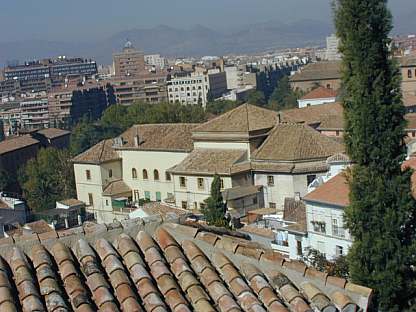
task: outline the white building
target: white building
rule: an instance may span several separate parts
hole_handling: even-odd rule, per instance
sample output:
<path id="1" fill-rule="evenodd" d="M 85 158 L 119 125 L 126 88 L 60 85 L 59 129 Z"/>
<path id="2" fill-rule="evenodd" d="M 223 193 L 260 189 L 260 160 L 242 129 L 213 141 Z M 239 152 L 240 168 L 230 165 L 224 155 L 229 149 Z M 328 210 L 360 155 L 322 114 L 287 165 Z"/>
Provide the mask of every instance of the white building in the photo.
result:
<path id="1" fill-rule="evenodd" d="M 308 93 L 299 99 L 298 100 L 298 107 L 300 108 L 304 108 L 304 107 L 317 105 L 329 103 L 336 103 L 337 93 L 336 91 L 332 89 L 319 86 Z"/>
<path id="2" fill-rule="evenodd" d="M 166 59 L 159 54 L 153 54 L 149 55 L 146 55 L 144 56 L 145 64 L 159 69 L 164 69 L 167 64 L 167 63 Z"/>
<path id="3" fill-rule="evenodd" d="M 349 204 L 349 188 L 345 173 L 342 172 L 335 176 L 303 198 L 306 205 L 308 238 L 310 247 L 319 251 L 325 255 L 330 260 L 334 259 L 342 255 L 346 255 L 352 243 L 352 239 L 347 229 L 344 228 L 344 210 Z"/>
<path id="4" fill-rule="evenodd" d="M 167 82 L 168 90 L 168 98 L 170 103 L 178 102 L 186 105 L 191 104 L 199 104 L 206 108 L 207 101 L 207 97 L 209 89 L 209 83 L 208 76 L 203 74 L 193 73 L 191 74 L 187 74 L 183 76 L 178 76 L 174 77 L 169 81 Z"/>
<path id="5" fill-rule="evenodd" d="M 331 34 L 333 35 L 327 37 L 326 40 L 326 60 L 329 61 L 334 61 L 339 60 L 341 59 L 341 55 L 338 48 L 339 46 L 339 39 L 335 34 Z"/>

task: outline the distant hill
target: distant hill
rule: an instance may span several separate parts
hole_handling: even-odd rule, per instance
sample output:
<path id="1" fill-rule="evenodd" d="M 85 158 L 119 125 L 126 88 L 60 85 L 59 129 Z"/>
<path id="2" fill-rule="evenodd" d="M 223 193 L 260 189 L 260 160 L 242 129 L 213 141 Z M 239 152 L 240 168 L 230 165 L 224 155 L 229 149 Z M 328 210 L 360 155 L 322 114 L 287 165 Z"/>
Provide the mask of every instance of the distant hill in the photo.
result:
<path id="1" fill-rule="evenodd" d="M 76 56 L 82 56 L 88 58 L 94 58 L 98 63 L 110 64 L 112 59 L 112 53 L 120 50 L 127 38 L 138 48 L 143 50 L 147 53 L 159 53 L 166 56 L 173 56 L 177 57 L 211 55 L 221 55 L 235 53 L 249 53 L 273 49 L 293 47 L 300 47 L 314 45 L 324 45 L 326 36 L 333 32 L 332 24 L 311 20 L 302 20 L 288 24 L 277 21 L 271 21 L 239 27 L 230 31 L 216 31 L 201 25 L 196 25 L 188 29 L 182 29 L 161 25 L 153 28 L 128 30 L 115 34 L 104 40 L 99 41 L 91 40 L 87 42 L 61 42 L 34 40 L 0 43 L 0 65 L 12 60 L 17 60 L 21 61 L 61 55 Z M 410 19 L 403 19 L 409 23 L 402 23 L 398 30 L 403 31 L 411 29 Z"/>

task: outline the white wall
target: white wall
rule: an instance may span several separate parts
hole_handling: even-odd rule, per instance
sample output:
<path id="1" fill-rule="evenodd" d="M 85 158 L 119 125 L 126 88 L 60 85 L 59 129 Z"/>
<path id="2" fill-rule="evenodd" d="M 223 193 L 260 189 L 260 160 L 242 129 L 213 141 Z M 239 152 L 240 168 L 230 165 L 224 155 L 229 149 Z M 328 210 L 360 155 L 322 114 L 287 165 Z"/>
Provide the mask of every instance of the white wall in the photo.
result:
<path id="1" fill-rule="evenodd" d="M 152 201 L 156 201 L 156 192 L 160 192 L 162 201 L 168 197 L 168 193 L 174 194 L 174 190 L 173 181 L 166 181 L 166 171 L 181 162 L 189 154 L 184 152 L 145 151 L 135 150 L 123 150 L 121 153 L 123 161 L 123 181 L 132 189 L 133 199 L 134 201 L 134 191 L 137 190 L 141 199 L 145 199 L 145 192 L 150 192 L 150 198 Z M 144 181 L 142 173 L 143 169 L 146 169 L 148 174 L 148 179 Z M 154 181 L 154 172 L 155 168 L 159 173 L 159 181 Z M 137 179 L 133 179 L 132 174 L 132 170 L 134 167 L 137 171 Z"/>
<path id="2" fill-rule="evenodd" d="M 213 179 L 213 176 L 204 176 L 182 175 L 178 175 L 174 174 L 174 184 L 175 192 L 176 206 L 181 207 L 183 201 L 188 203 L 188 209 L 195 209 L 194 204 L 196 201 L 197 205 L 197 209 L 200 209 L 200 203 L 204 203 L 204 202 L 210 195 L 210 190 Z M 221 176 L 224 182 L 224 189 L 231 188 L 232 184 L 231 177 L 227 176 Z M 204 185 L 203 189 L 198 189 L 197 178 L 204 178 Z M 186 187 L 180 187 L 180 177 L 186 177 Z"/>
<path id="3" fill-rule="evenodd" d="M 328 103 L 334 103 L 336 100 L 335 96 L 330 98 L 311 99 L 303 99 L 305 100 L 300 99 L 298 100 L 298 104 L 299 108 L 305 108 L 303 107 L 318 105 Z"/>
<path id="4" fill-rule="evenodd" d="M 343 254 L 347 254 L 348 251 L 352 243 L 352 239 L 347 229 L 344 229 L 345 235 L 344 237 L 335 236 L 333 232 L 333 219 L 336 219 L 340 228 L 343 228 L 343 224 L 344 213 L 343 208 L 329 205 L 320 204 L 318 203 L 306 202 L 307 220 L 307 227 L 310 247 L 318 250 L 323 253 L 325 253 L 328 259 L 336 258 L 336 246 L 341 246 L 343 249 Z M 325 222 L 325 233 L 315 232 L 312 222 L 313 221 Z"/>

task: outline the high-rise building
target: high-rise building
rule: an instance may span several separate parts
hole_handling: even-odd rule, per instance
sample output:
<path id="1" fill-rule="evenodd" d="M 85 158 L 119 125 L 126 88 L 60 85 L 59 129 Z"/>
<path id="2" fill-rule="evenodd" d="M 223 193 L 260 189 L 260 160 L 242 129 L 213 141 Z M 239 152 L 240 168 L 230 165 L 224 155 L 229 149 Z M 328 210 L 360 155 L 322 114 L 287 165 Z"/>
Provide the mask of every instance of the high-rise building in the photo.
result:
<path id="1" fill-rule="evenodd" d="M 331 61 L 341 60 L 341 55 L 338 48 L 339 46 L 339 39 L 335 34 L 331 34 L 333 35 L 327 37 L 326 40 L 327 47 L 326 48 L 326 60 Z"/>
<path id="2" fill-rule="evenodd" d="M 160 56 L 160 54 L 154 54 L 150 55 L 146 55 L 144 56 L 146 65 L 155 67 L 158 69 L 162 69 L 166 66 L 167 62 L 165 58 Z"/>
<path id="3" fill-rule="evenodd" d="M 144 52 L 136 50 L 129 40 L 125 45 L 122 52 L 113 54 L 113 60 L 114 72 L 115 76 L 121 77 L 125 77 L 136 76 L 143 72 L 145 69 L 145 63 Z"/>

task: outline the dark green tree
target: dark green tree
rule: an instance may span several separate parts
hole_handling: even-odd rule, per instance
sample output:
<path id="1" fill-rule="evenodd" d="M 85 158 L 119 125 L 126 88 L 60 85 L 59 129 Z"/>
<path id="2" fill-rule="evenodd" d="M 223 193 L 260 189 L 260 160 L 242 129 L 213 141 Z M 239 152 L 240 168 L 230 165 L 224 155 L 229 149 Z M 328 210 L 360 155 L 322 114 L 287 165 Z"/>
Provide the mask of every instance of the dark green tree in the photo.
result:
<path id="1" fill-rule="evenodd" d="M 206 201 L 206 205 L 201 211 L 205 217 L 208 224 L 220 227 L 227 227 L 228 225 L 227 221 L 225 217 L 226 212 L 226 208 L 221 191 L 221 179 L 219 175 L 215 175 L 213 181 L 211 185 L 210 197 Z"/>
<path id="2" fill-rule="evenodd" d="M 6 170 L 0 169 L 0 191 L 2 191 L 6 190 L 8 186 L 11 182 L 11 178 L 9 174 Z"/>
<path id="3" fill-rule="evenodd" d="M 415 287 L 416 215 L 416 207 L 411 190 L 410 171 L 401 171 L 401 162 L 405 159 L 406 147 L 404 141 L 405 109 L 402 103 L 400 85 L 400 75 L 397 64 L 392 60 L 389 49 L 390 42 L 389 35 L 392 28 L 392 18 L 387 6 L 387 0 L 337 0 L 334 5 L 337 34 L 340 39 L 340 50 L 343 55 L 342 67 L 343 101 L 346 123 L 345 142 L 349 156 L 355 164 L 349 177 L 350 189 L 350 205 L 346 210 L 346 224 L 354 238 L 354 242 L 348 256 L 351 280 L 375 289 L 375 303 L 379 311 L 410 311 L 411 299 L 416 299 Z"/>
<path id="4" fill-rule="evenodd" d="M 5 139 L 4 126 L 3 122 L 4 121 L 0 120 L 0 142 L 4 140 Z"/>
<path id="5" fill-rule="evenodd" d="M 211 114 L 218 115 L 222 114 L 230 110 L 235 108 L 241 104 L 241 102 L 228 100 L 217 100 L 219 101 L 209 102 L 207 103 L 206 112 Z"/>
<path id="6" fill-rule="evenodd" d="M 278 82 L 276 87 L 271 96 L 268 103 L 269 108 L 277 111 L 286 109 L 295 108 L 298 106 L 297 99 L 302 95 L 298 92 L 293 91 L 290 85 L 288 76 L 284 75 Z"/>
<path id="7" fill-rule="evenodd" d="M 262 91 L 254 90 L 250 92 L 249 92 L 247 100 L 248 103 L 254 105 L 261 106 L 265 106 L 266 104 L 266 99 L 264 94 Z"/>
<path id="8" fill-rule="evenodd" d="M 30 208 L 37 212 L 54 208 L 57 200 L 72 198 L 75 196 L 75 184 L 73 166 L 70 160 L 70 155 L 68 151 L 51 148 L 39 150 L 37 157 L 28 161 L 24 168 L 19 181 L 22 186 L 24 196 Z"/>

